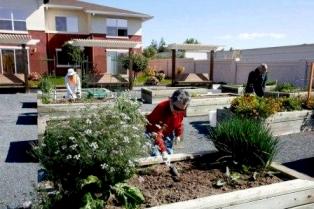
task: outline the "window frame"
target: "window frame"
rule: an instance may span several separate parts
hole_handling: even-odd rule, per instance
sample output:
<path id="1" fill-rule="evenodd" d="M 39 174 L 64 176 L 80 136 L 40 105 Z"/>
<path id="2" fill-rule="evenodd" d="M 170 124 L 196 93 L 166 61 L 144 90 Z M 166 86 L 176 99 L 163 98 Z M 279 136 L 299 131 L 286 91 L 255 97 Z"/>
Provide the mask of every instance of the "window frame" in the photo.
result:
<path id="1" fill-rule="evenodd" d="M 55 31 L 59 33 L 78 33 L 79 31 L 79 20 L 78 16 L 55 16 Z M 65 30 L 58 30 L 57 25 L 57 18 L 65 18 Z M 72 21 L 69 21 L 70 20 Z M 73 24 L 74 23 L 76 24 Z"/>
<path id="2" fill-rule="evenodd" d="M 16 18 L 15 20 L 14 16 L 14 12 L 12 11 L 10 11 L 10 19 L 6 18 L 0 18 L 0 20 L 5 21 L 10 21 L 11 29 L 6 29 L 0 28 L 0 31 L 10 31 L 23 32 L 27 32 L 27 29 L 26 18 L 24 19 Z M 15 27 L 15 22 L 18 22 L 16 21 L 20 22 L 25 23 L 25 30 L 16 30 Z"/>
<path id="3" fill-rule="evenodd" d="M 106 23 L 106 36 L 110 38 L 110 37 L 117 38 L 128 38 L 128 21 L 127 19 L 111 18 L 107 18 Z M 119 30 L 124 30 L 126 31 L 126 35 L 122 36 L 121 34 L 119 37 Z M 119 21 L 126 21 L 126 26 L 119 26 Z M 115 29 L 115 34 L 109 34 L 109 32 L 108 28 Z M 115 22 L 113 26 L 112 23 L 114 22 Z M 108 23 L 111 22 L 111 24 Z"/>
<path id="4" fill-rule="evenodd" d="M 0 61 L 1 59 L 0 63 L 1 67 L 0 65 L 0 73 L 2 74 L 4 73 L 3 64 L 3 59 L 2 54 L 3 56 L 3 50 L 13 50 L 14 62 L 14 72 L 16 75 L 17 71 L 17 64 L 16 59 L 17 61 L 16 54 L 16 50 L 22 50 L 22 47 L 18 47 L 12 46 L 13 47 L 7 46 L 3 47 L 0 47 Z M 28 73 L 30 73 L 29 51 L 29 47 L 26 47 L 26 48 L 27 64 L 28 62 L 27 67 Z"/>
<path id="5" fill-rule="evenodd" d="M 58 52 L 62 52 L 62 48 L 57 48 L 55 49 L 56 53 L 56 67 L 59 68 L 75 67 L 80 67 L 80 65 L 74 65 L 73 63 L 73 65 L 69 63 L 68 65 L 63 64 L 59 64 L 58 59 Z"/>

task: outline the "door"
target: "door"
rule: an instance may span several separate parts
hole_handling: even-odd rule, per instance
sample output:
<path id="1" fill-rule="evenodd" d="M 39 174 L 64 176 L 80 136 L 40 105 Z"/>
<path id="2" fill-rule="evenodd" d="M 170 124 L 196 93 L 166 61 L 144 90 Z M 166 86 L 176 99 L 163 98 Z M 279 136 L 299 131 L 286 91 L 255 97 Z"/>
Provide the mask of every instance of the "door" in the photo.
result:
<path id="1" fill-rule="evenodd" d="M 118 63 L 117 56 L 117 52 L 112 51 L 108 51 L 107 54 L 107 73 L 114 75 L 117 75 L 118 74 L 117 61 Z"/>
<path id="2" fill-rule="evenodd" d="M 14 74 L 15 72 L 14 54 L 14 50 L 8 49 L 3 49 L 2 52 L 2 63 L 3 61 L 2 65 L 3 67 L 2 71 L 3 69 L 3 74 Z"/>

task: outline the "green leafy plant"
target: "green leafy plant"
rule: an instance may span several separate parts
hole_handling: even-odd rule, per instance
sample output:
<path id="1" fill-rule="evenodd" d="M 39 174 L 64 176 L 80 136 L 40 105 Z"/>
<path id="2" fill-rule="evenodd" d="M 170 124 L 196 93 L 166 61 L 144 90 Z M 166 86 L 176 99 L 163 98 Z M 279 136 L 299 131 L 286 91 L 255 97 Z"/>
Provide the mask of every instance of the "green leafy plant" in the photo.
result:
<path id="1" fill-rule="evenodd" d="M 266 86 L 275 85 L 277 84 L 277 80 L 269 80 L 266 82 Z"/>
<path id="2" fill-rule="evenodd" d="M 298 88 L 294 85 L 290 83 L 285 83 L 281 84 L 278 84 L 275 89 L 274 91 L 285 92 L 290 93 L 298 91 Z"/>
<path id="3" fill-rule="evenodd" d="M 134 209 L 136 208 L 145 201 L 143 194 L 142 194 L 138 188 L 131 186 L 125 183 L 119 183 L 112 187 L 112 191 L 113 193 L 122 205 L 127 209 Z"/>
<path id="4" fill-rule="evenodd" d="M 302 108 L 302 100 L 301 98 L 293 97 L 289 97 L 287 98 L 283 98 L 282 101 L 282 110 L 285 111 L 290 111 L 301 110 Z"/>
<path id="5" fill-rule="evenodd" d="M 53 90 L 55 87 L 54 85 L 48 76 L 44 76 L 40 81 L 38 85 L 38 86 L 41 90 L 42 92 L 42 96 L 41 98 L 43 103 L 45 104 L 50 103 L 52 98 L 51 99 L 51 94 Z"/>
<path id="6" fill-rule="evenodd" d="M 223 122 L 218 125 L 216 129 L 213 129 L 210 133 L 210 137 L 214 143 L 217 149 L 224 155 L 230 156 L 232 160 L 238 162 L 240 166 L 244 165 L 249 166 L 256 168 L 264 168 L 268 166 L 272 161 L 277 151 L 278 142 L 278 138 L 274 137 L 271 133 L 269 129 L 267 128 L 259 121 L 246 118 L 233 117 L 229 120 Z"/>
<path id="7" fill-rule="evenodd" d="M 70 201 L 76 199 L 82 199 L 85 194 L 91 192 L 92 198 L 97 201 L 95 194 L 100 193 L 103 200 L 106 200 L 111 186 L 123 181 L 131 177 L 135 171 L 135 159 L 144 155 L 147 151 L 147 140 L 144 135 L 146 120 L 139 110 L 139 103 L 128 99 L 127 96 L 121 95 L 114 104 L 105 107 L 93 109 L 87 109 L 81 112 L 81 117 L 77 118 L 71 118 L 65 121 L 50 123 L 46 130 L 43 139 L 35 149 L 35 152 L 40 162 L 48 172 L 49 176 L 49 180 L 53 181 L 64 198 Z M 91 199 L 89 195 L 85 197 L 86 203 L 90 204 Z M 76 208 L 74 201 L 72 208 Z M 95 177 L 99 178 L 99 184 L 97 179 Z"/>

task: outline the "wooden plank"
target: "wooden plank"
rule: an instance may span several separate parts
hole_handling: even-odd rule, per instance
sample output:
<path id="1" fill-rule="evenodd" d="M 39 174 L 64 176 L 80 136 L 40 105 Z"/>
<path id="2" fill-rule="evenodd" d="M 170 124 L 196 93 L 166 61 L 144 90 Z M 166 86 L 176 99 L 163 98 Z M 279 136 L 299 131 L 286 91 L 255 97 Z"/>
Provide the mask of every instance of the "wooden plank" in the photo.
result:
<path id="1" fill-rule="evenodd" d="M 241 209 L 245 208 L 264 209 L 284 209 L 304 204 L 313 203 L 314 201 L 314 188 L 308 190 L 290 193 L 285 194 L 283 195 L 270 197 L 260 200 L 254 201 L 247 203 L 231 206 L 226 207 L 222 207 L 222 209 Z"/>
<path id="2" fill-rule="evenodd" d="M 308 89 L 307 102 L 308 102 L 310 101 L 312 88 L 314 76 L 314 63 L 312 63 L 311 71 L 310 76 L 308 87 Z"/>
<path id="3" fill-rule="evenodd" d="M 268 209 L 282 209 L 295 205 L 295 206 L 314 202 L 314 182 L 310 181 L 302 180 L 299 179 L 263 186 L 222 194 L 215 195 L 207 197 L 186 201 L 170 204 L 154 207 L 150 209 L 219 209 L 224 209 L 228 207 L 235 206 L 242 204 L 252 204 L 253 201 L 258 201 L 262 200 L 261 204 L 259 208 Z M 272 200 L 272 205 L 265 205 L 268 199 L 281 196 L 285 196 L 282 202 L 287 202 L 287 206 L 281 207 L 277 207 L 277 203 L 278 199 Z M 251 205 L 247 207 L 240 207 L 241 209 L 245 208 L 250 209 L 258 209 Z M 287 201 L 286 197 L 293 202 Z"/>
<path id="4" fill-rule="evenodd" d="M 290 209 L 314 209 L 314 203 L 310 204 L 308 204 L 300 206 L 289 208 Z"/>
<path id="5" fill-rule="evenodd" d="M 272 169 L 273 167 L 274 169 L 284 173 L 291 177 L 300 179 L 314 181 L 314 178 L 311 177 L 302 173 L 298 172 L 283 165 L 279 163 L 275 162 L 274 161 L 271 165 Z"/>

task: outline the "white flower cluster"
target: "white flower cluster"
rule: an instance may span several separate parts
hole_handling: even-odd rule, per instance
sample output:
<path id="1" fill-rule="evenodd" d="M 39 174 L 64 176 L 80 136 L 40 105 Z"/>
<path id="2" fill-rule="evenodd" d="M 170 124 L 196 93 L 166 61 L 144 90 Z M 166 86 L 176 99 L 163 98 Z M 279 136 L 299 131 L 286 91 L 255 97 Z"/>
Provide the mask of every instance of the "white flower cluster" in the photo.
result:
<path id="1" fill-rule="evenodd" d="M 92 142 L 89 146 L 94 150 L 98 149 L 98 145 L 97 142 Z"/>

